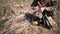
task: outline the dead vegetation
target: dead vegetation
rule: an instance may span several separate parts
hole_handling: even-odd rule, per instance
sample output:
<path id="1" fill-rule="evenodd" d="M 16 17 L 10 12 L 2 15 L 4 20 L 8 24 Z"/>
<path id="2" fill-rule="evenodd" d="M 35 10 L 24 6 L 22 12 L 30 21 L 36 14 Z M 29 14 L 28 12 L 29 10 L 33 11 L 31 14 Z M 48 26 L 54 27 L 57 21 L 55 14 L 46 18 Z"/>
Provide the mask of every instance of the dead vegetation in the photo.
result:
<path id="1" fill-rule="evenodd" d="M 3 0 L 0 0 L 1 3 L 0 4 L 1 5 L 0 10 L 0 25 L 1 23 L 0 28 L 0 34 L 56 34 L 56 31 L 54 31 L 54 32 L 44 27 L 31 25 L 31 21 L 30 23 L 27 19 L 24 18 L 26 18 L 25 15 L 27 13 L 31 14 L 35 11 L 30 8 L 32 7 L 30 7 L 33 1 L 31 0 L 24 0 L 26 1 L 22 0 L 5 0 L 7 1 Z"/>

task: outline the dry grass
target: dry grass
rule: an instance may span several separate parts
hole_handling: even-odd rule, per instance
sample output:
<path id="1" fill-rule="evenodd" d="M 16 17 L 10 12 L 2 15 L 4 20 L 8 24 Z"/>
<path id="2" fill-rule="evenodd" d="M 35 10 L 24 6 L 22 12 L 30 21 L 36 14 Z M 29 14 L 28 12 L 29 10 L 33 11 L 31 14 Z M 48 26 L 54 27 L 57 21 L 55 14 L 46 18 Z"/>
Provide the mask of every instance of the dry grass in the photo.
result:
<path id="1" fill-rule="evenodd" d="M 55 34 L 53 32 L 45 28 L 38 26 L 34 26 L 30 24 L 27 20 L 19 21 L 22 19 L 20 18 L 22 14 L 24 14 L 28 12 L 28 13 L 32 13 L 34 11 L 32 10 L 31 10 L 30 6 L 32 2 L 32 0 L 24 0 L 26 1 L 20 0 L 0 0 L 0 26 L 1 24 L 0 29 L 0 34 Z M 60 22 L 59 24 L 60 20 L 60 15 L 59 17 L 60 13 L 58 11 L 55 15 L 54 20 L 55 18 L 55 20 L 59 25 L 58 26 L 60 27 Z M 58 30 L 57 34 L 59 32 Z"/>

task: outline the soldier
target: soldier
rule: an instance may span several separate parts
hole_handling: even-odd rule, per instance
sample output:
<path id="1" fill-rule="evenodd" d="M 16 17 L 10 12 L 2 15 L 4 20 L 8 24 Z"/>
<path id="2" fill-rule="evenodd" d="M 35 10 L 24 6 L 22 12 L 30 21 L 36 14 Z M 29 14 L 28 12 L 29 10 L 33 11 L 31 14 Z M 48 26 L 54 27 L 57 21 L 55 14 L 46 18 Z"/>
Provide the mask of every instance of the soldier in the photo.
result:
<path id="1" fill-rule="evenodd" d="M 36 17 L 40 18 L 41 20 L 40 19 L 38 24 L 40 24 L 40 22 L 44 21 L 42 24 L 44 24 L 45 27 L 45 24 L 46 24 L 47 26 L 51 26 L 51 25 L 48 25 L 49 23 L 47 24 L 45 23 L 44 22 L 46 21 L 46 19 L 45 20 L 43 16 L 45 16 L 45 13 L 47 16 L 53 16 L 53 12 L 55 12 L 53 11 L 53 7 L 52 6 L 55 5 L 52 3 L 56 1 L 48 0 L 46 1 L 46 0 L 43 0 L 44 2 L 41 2 L 41 0 L 35 0 L 36 3 L 38 3 L 38 6 L 36 6 L 35 12 L 33 13 Z M 37 2 L 40 2 L 40 3 Z M 43 17 L 43 20 L 42 20 Z M 41 4 L 40 4 L 41 3 Z M 36 5 L 37 5 L 37 4 Z"/>

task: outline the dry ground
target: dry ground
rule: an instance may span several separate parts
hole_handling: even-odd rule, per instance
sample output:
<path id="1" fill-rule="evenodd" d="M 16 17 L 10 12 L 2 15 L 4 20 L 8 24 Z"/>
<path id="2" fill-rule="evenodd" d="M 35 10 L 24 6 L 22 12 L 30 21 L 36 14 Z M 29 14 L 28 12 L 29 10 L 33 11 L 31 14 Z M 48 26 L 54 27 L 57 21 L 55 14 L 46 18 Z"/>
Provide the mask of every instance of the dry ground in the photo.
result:
<path id="1" fill-rule="evenodd" d="M 56 32 L 53 32 L 54 31 L 48 30 L 48 29 L 39 26 L 34 26 L 30 24 L 30 22 L 28 22 L 27 20 L 22 20 L 22 19 L 24 19 L 24 15 L 25 15 L 25 13 L 33 13 L 35 11 L 31 9 L 31 7 L 30 7 L 33 1 L 32 0 L 0 0 L 0 34 L 56 34 L 57 33 L 59 34 L 60 30 Z M 57 20 L 60 20 L 60 16 L 59 15 L 60 13 L 59 12 L 56 12 L 55 17 L 54 17 L 55 20 L 58 24 L 60 24 L 59 22 L 60 22 L 60 21 Z M 59 17 L 59 18 L 58 17 Z M 58 19 L 57 18 L 58 18 Z M 21 20 L 22 20 L 22 21 Z M 58 25 L 59 26 L 59 25 Z"/>

